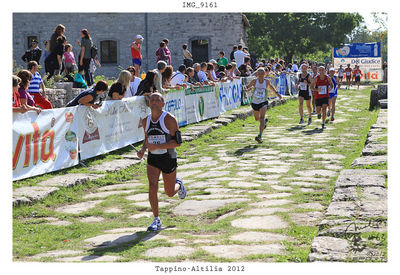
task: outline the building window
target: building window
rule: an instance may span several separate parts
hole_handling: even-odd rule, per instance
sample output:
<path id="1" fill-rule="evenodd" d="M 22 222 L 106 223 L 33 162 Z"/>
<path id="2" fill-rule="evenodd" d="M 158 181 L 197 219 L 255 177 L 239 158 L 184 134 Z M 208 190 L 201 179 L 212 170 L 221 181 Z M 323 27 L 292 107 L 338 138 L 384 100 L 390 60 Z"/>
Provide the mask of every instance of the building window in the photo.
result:
<path id="1" fill-rule="evenodd" d="M 117 42 L 112 40 L 104 40 L 100 42 L 100 51 L 101 63 L 104 64 L 115 64 L 118 62 L 117 59 Z"/>
<path id="2" fill-rule="evenodd" d="M 208 58 L 209 50 L 209 41 L 204 39 L 200 39 L 198 40 L 192 40 L 191 43 L 191 47 L 194 64 L 195 63 L 207 62 L 209 57 Z"/>
<path id="3" fill-rule="evenodd" d="M 33 40 L 39 41 L 38 40 L 37 36 L 28 36 L 27 39 L 27 48 L 28 50 L 31 46 Z"/>

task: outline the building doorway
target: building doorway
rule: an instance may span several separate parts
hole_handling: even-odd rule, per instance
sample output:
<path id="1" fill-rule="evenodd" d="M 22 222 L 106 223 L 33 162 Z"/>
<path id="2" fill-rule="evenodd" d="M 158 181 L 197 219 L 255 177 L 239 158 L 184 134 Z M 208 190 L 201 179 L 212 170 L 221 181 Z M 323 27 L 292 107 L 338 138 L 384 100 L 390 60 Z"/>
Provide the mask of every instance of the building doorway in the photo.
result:
<path id="1" fill-rule="evenodd" d="M 191 49 L 194 63 L 208 62 L 209 55 L 209 41 L 204 39 L 200 39 L 198 40 L 192 40 L 191 43 Z"/>

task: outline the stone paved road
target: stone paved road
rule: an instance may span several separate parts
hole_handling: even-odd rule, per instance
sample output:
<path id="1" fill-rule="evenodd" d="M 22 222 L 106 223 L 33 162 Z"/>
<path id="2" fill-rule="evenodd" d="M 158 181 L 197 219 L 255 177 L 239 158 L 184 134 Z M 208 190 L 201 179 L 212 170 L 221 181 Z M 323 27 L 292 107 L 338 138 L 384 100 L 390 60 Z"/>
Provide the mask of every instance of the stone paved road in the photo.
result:
<path id="1" fill-rule="evenodd" d="M 164 230 L 158 233 L 144 232 L 152 218 L 143 178 L 99 188 L 95 192 L 83 195 L 80 202 L 61 205 L 51 210 L 54 215 L 41 222 L 47 226 L 66 227 L 82 223 L 91 227 L 69 245 L 60 246 L 35 255 L 17 258 L 24 261 L 39 260 L 64 261 L 166 261 L 306 261 L 313 239 L 318 233 L 318 224 L 323 220 L 332 196 L 334 183 L 341 170 L 360 154 L 366 137 L 360 142 L 359 134 L 365 129 L 370 118 L 363 113 L 368 106 L 368 93 L 352 91 L 351 97 L 346 91 L 338 99 L 336 121 L 328 124 L 324 131 L 320 130 L 321 123 L 314 117 L 314 123 L 307 127 L 297 125 L 298 119 L 296 103 L 292 106 L 281 106 L 282 111 L 271 117 L 272 125 L 265 130 L 264 137 L 265 141 L 261 146 L 254 141 L 258 126 L 251 117 L 248 124 L 238 121 L 233 124 L 238 134 L 232 135 L 227 134 L 218 140 L 209 139 L 207 146 L 195 143 L 185 152 L 180 154 L 178 175 L 183 178 L 189 191 L 187 199 L 168 198 L 160 191 L 160 207 Z M 353 151 L 358 145 L 360 151 L 355 155 Z M 115 226 L 114 220 L 118 220 L 119 226 Z"/>

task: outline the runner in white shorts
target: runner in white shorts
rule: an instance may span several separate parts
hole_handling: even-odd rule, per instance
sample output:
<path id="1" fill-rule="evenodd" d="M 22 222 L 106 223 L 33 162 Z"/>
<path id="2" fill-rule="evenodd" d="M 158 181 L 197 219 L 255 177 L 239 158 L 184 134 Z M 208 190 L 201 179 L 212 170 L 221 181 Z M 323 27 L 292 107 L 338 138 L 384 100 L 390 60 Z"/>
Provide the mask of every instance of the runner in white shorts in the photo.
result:
<path id="1" fill-rule="evenodd" d="M 268 105 L 267 94 L 267 87 L 273 90 L 281 100 L 282 97 L 271 84 L 269 80 L 265 78 L 265 72 L 264 68 L 259 68 L 255 74 L 257 78 L 252 80 L 245 91 L 245 92 L 249 92 L 254 86 L 255 88 L 251 105 L 254 111 L 254 116 L 256 121 L 260 121 L 259 131 L 259 135 L 254 138 L 258 143 L 262 143 L 262 134 L 267 125 L 268 120 L 265 116 Z"/>

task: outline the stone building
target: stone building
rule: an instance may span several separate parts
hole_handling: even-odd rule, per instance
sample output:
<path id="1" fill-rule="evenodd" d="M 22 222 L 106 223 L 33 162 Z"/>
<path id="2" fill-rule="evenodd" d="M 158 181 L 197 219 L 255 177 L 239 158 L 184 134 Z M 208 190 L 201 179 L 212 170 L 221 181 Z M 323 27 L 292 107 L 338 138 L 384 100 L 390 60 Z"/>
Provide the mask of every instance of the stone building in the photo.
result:
<path id="1" fill-rule="evenodd" d="M 193 54 L 195 62 L 208 60 L 212 58 L 217 59 L 219 50 L 223 50 L 228 58 L 234 44 L 246 44 L 247 38 L 248 21 L 244 14 L 238 13 L 78 13 L 13 13 L 13 58 L 17 64 L 25 66 L 21 58 L 33 39 L 39 40 L 39 46 L 44 50 L 43 40 L 49 40 L 51 35 L 58 24 L 63 24 L 66 28 L 67 43 L 72 44 L 76 60 L 80 49 L 76 41 L 80 38 L 80 30 L 84 28 L 88 29 L 94 43 L 99 48 L 99 59 L 102 67 L 96 71 L 96 75 L 104 75 L 110 77 L 116 77 L 120 69 L 132 65 L 130 47 L 135 38 L 136 34 L 141 34 L 144 38 L 142 53 L 143 57 L 142 70 L 154 69 L 156 62 L 155 52 L 159 46 L 159 42 L 166 37 L 170 40 L 169 47 L 171 51 L 174 69 L 183 63 L 182 52 L 182 45 L 187 43 L 189 50 Z M 40 61 L 44 65 L 43 56 Z"/>

